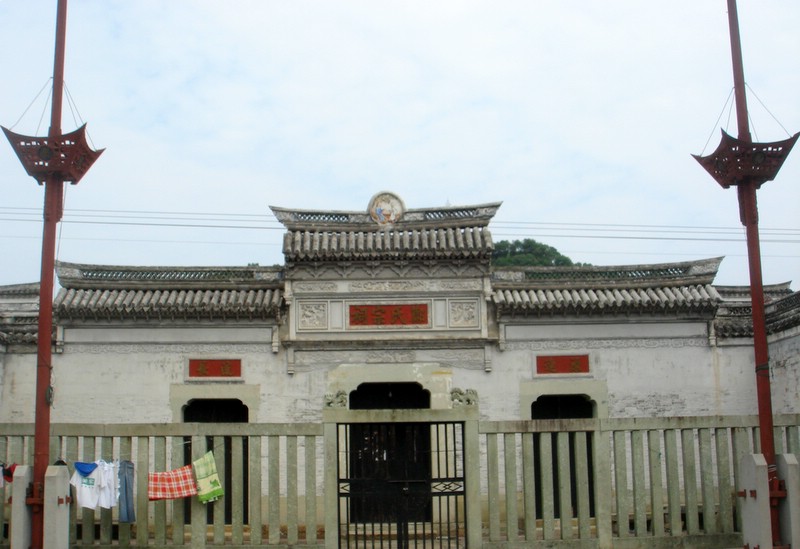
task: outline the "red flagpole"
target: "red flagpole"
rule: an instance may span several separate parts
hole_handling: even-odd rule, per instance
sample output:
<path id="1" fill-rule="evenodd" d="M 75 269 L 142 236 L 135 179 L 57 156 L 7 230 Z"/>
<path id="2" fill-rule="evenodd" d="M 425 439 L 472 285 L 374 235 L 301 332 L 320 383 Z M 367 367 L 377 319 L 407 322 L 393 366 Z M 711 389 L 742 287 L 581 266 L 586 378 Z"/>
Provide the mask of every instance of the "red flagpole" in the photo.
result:
<path id="1" fill-rule="evenodd" d="M 759 235 L 756 191 L 762 182 L 751 178 L 741 182 L 737 187 L 741 223 L 745 225 L 749 267 L 756 383 L 761 450 L 768 467 L 768 481 L 771 493 L 770 502 L 771 525 L 773 546 L 780 546 L 780 518 L 776 498 L 771 495 L 779 491 L 780 482 L 778 478 L 775 454 L 768 343 L 767 338 Z M 748 144 L 752 144 L 749 126 L 741 43 L 736 0 L 727 0 L 738 132 L 738 139 Z"/>
<path id="2" fill-rule="evenodd" d="M 32 514 L 31 549 L 43 548 L 44 522 L 44 478 L 50 459 L 49 451 L 50 437 L 50 411 L 53 395 L 51 382 L 52 366 L 52 346 L 54 271 L 57 223 L 62 219 L 64 177 L 59 171 L 47 175 L 45 183 L 45 191 L 39 303 L 38 336 L 34 447 L 33 480 L 31 495 L 28 499 Z M 60 143 L 62 139 L 61 119 L 64 82 L 67 0 L 58 0 L 56 23 L 56 32 L 51 121 L 48 136 L 50 145 Z"/>
<path id="3" fill-rule="evenodd" d="M 55 260 L 56 230 L 63 213 L 63 188 L 66 181 L 76 185 L 104 150 L 93 151 L 87 143 L 85 125 L 67 135 L 63 134 L 61 126 L 64 79 L 67 7 L 67 0 L 58 0 L 57 7 L 51 122 L 47 137 L 24 136 L 2 128 L 26 171 L 45 187 L 37 343 L 33 480 L 28 492 L 25 503 L 31 507 L 31 549 L 42 549 L 44 532 L 44 480 L 50 457 L 50 410 L 53 400 L 52 375 L 53 299 Z"/>

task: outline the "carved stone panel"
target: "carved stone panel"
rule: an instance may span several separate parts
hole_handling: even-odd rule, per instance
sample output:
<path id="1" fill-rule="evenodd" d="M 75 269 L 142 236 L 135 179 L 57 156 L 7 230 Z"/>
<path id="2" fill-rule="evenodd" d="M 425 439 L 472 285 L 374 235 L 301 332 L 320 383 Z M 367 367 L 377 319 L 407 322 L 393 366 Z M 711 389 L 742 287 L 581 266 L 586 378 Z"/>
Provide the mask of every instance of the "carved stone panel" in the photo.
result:
<path id="1" fill-rule="evenodd" d="M 326 330 L 328 327 L 328 304 L 325 302 L 298 302 L 298 329 L 303 330 Z"/>
<path id="2" fill-rule="evenodd" d="M 479 325 L 478 308 L 478 304 L 477 300 L 451 300 L 449 303 L 449 314 L 450 326 L 453 328 L 477 328 Z"/>

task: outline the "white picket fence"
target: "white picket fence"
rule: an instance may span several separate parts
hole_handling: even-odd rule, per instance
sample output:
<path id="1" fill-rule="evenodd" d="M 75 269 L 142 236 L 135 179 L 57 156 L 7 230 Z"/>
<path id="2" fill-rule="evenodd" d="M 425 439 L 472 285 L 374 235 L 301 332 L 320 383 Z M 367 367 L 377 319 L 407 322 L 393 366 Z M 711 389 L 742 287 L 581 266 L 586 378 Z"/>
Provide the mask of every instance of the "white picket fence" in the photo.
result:
<path id="1" fill-rule="evenodd" d="M 758 450 L 758 432 L 756 416 L 512 421 L 479 421 L 476 408 L 466 407 L 447 411 L 415 410 L 354 412 L 343 410 L 327 415 L 323 424 L 53 424 L 50 455 L 53 461 L 132 460 L 135 465 L 135 523 L 119 523 L 117 509 L 93 511 L 70 506 L 70 544 L 74 547 L 164 547 L 177 545 L 242 547 L 254 545 L 324 547 L 340 547 L 341 502 L 338 498 L 337 424 L 345 422 L 426 422 L 443 420 L 463 422 L 463 435 L 456 450 L 464 455 L 463 527 L 447 547 L 524 547 L 537 546 L 573 548 L 614 547 L 741 547 L 740 521 L 736 493 L 739 457 Z M 206 507 L 195 498 L 163 501 L 147 501 L 147 473 L 177 468 L 198 457 L 212 447 L 225 487 L 225 498 Z M 0 462 L 32 464 L 33 424 L 4 424 L 0 426 Z M 776 453 L 800 454 L 800 415 L 775 416 Z M 0 519 L 0 548 L 9 546 L 9 485 L 0 490 L 5 509 Z"/>

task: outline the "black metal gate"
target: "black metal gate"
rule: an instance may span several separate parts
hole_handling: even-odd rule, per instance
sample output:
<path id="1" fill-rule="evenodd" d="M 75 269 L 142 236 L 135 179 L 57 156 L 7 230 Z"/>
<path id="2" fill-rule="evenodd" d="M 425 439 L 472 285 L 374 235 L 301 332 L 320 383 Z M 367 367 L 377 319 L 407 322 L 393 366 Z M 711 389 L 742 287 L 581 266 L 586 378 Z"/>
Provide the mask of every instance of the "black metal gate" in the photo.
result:
<path id="1" fill-rule="evenodd" d="M 339 547 L 366 547 L 397 548 L 420 547 L 436 549 L 465 547 L 465 489 L 463 443 L 463 422 L 441 422 L 437 423 L 355 423 L 338 425 Z"/>

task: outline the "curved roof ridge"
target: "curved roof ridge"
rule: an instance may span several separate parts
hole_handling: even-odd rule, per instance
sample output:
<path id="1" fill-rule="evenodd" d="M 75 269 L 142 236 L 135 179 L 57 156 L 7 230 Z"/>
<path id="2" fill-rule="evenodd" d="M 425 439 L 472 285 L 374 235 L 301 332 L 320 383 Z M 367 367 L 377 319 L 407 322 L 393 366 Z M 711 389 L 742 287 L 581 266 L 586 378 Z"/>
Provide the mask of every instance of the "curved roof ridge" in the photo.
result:
<path id="1" fill-rule="evenodd" d="M 25 295 L 30 296 L 39 294 L 40 286 L 40 282 L 34 282 L 32 283 L 26 283 L 7 285 L 0 285 L 0 296 L 20 296 Z"/>
<path id="2" fill-rule="evenodd" d="M 57 261 L 55 267 L 60 285 L 64 288 L 116 288 L 133 289 L 174 288 L 189 289 L 212 288 L 216 289 L 231 288 L 258 287 L 282 285 L 283 267 L 265 267 L 254 265 L 244 267 L 238 266 L 133 266 L 81 264 Z"/>
<path id="3" fill-rule="evenodd" d="M 751 287 L 748 285 L 715 285 L 716 289 L 726 301 L 745 301 L 750 302 L 751 298 Z M 767 302 L 769 302 L 781 299 L 792 294 L 791 281 L 780 283 L 763 285 L 763 291 Z"/>
<path id="4" fill-rule="evenodd" d="M 380 231 L 382 227 L 375 222 L 367 211 L 293 209 L 274 206 L 269 206 L 275 216 L 287 229 L 294 230 L 302 229 L 311 230 L 354 230 L 369 227 Z M 398 228 L 413 227 L 442 227 L 458 225 L 479 226 L 487 226 L 503 202 L 492 202 L 473 205 L 407 209 L 401 219 L 390 225 Z"/>
<path id="5" fill-rule="evenodd" d="M 665 284 L 672 285 L 697 284 L 712 284 L 723 257 L 668 263 L 607 266 L 555 266 L 533 267 L 495 267 L 492 274 L 493 284 L 533 285 L 544 287 L 615 287 L 620 286 Z"/>

